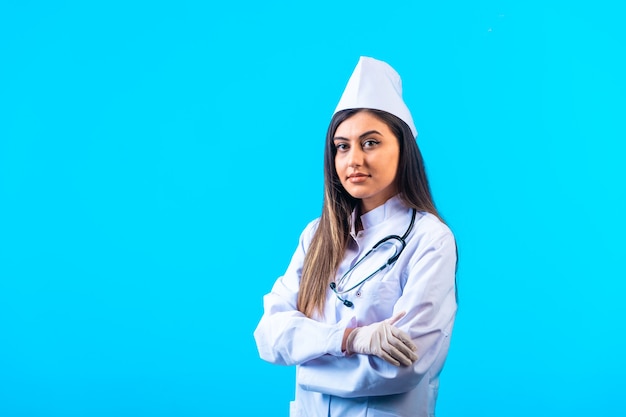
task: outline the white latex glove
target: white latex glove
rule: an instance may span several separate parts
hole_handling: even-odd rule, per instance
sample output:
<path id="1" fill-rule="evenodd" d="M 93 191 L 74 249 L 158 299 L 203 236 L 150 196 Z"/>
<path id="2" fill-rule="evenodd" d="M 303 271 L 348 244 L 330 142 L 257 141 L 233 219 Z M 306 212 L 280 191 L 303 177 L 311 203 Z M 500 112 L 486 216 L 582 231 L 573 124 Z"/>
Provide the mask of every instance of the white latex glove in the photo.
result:
<path id="1" fill-rule="evenodd" d="M 407 313 L 401 312 L 392 318 L 366 326 L 356 328 L 351 331 L 346 340 L 346 353 L 351 354 L 355 353 L 362 354 L 375 355 L 393 365 L 398 366 L 402 365 L 407 366 L 411 365 L 418 358 L 415 352 L 417 348 L 412 342 L 410 336 L 393 325 Z"/>

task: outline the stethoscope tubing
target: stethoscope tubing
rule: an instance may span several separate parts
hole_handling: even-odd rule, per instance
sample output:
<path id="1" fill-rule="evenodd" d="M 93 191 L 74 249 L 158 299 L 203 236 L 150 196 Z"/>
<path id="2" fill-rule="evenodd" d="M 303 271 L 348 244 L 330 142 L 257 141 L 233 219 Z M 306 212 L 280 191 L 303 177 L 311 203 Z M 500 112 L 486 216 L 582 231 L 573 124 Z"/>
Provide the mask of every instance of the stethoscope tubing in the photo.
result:
<path id="1" fill-rule="evenodd" d="M 414 226 L 417 210 L 412 208 L 412 215 L 410 224 L 403 236 L 401 237 L 397 235 L 389 235 L 380 240 L 347 271 L 342 276 L 337 282 L 339 283 L 331 282 L 330 287 L 337 295 L 345 294 L 357 288 L 370 279 L 375 275 L 395 263 L 406 246 L 406 239 Z M 347 276 L 363 261 L 373 252 L 379 247 L 390 240 L 395 240 L 399 241 L 401 245 L 399 250 L 396 249 L 396 253 L 387 260 L 388 261 L 375 271 L 348 289 L 339 290 L 338 285 L 344 282 Z"/>

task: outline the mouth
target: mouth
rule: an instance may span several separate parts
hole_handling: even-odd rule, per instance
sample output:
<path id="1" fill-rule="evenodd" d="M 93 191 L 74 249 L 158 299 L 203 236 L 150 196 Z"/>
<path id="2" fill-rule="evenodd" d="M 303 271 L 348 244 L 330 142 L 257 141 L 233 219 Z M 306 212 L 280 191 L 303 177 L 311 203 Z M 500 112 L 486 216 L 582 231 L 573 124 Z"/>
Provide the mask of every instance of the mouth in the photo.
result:
<path id="1" fill-rule="evenodd" d="M 359 183 L 364 182 L 364 181 L 371 176 L 366 174 L 360 173 L 352 173 L 354 174 L 350 174 L 347 178 L 347 182 L 348 181 L 352 183 Z"/>

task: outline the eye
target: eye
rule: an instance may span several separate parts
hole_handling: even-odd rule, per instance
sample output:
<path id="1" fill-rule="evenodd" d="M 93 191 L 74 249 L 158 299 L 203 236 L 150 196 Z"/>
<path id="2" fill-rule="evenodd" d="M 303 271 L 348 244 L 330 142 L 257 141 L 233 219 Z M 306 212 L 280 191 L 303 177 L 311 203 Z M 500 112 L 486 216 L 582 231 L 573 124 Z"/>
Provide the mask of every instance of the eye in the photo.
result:
<path id="1" fill-rule="evenodd" d="M 335 144 L 335 149 L 338 151 L 346 151 L 348 148 L 348 144 L 343 142 L 340 142 Z"/>
<path id="2" fill-rule="evenodd" d="M 362 143 L 363 148 L 370 148 L 374 147 L 380 143 L 380 142 L 374 139 L 367 139 Z"/>

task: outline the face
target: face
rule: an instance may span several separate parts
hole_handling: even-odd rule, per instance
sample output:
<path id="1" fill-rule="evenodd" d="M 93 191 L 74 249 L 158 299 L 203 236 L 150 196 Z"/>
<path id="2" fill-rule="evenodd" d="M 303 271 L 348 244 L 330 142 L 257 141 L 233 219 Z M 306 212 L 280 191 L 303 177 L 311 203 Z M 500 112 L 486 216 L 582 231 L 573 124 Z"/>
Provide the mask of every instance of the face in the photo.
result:
<path id="1" fill-rule="evenodd" d="M 361 200 L 361 213 L 363 214 L 381 205 L 397 193 L 395 181 L 399 160 L 399 145 L 398 138 L 394 135 L 386 124 L 370 113 L 362 111 L 345 120 L 338 126 L 333 139 L 336 150 L 335 167 L 342 185 L 351 196 Z"/>

